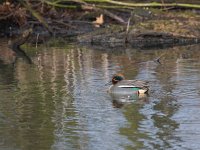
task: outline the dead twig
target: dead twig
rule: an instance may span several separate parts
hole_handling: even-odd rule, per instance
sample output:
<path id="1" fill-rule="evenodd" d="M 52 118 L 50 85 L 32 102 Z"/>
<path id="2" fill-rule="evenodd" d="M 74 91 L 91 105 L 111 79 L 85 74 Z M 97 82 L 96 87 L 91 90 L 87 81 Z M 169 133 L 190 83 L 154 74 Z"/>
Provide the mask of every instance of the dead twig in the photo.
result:
<path id="1" fill-rule="evenodd" d="M 127 22 L 125 20 L 118 16 L 105 9 L 98 8 L 94 7 L 94 10 L 99 12 L 99 11 L 105 15 L 108 16 L 113 19 L 117 21 L 122 24 L 126 24 Z"/>
<path id="2" fill-rule="evenodd" d="M 41 34 L 38 33 L 36 37 L 36 49 L 38 47 L 38 43 L 39 35 Z"/>
<path id="3" fill-rule="evenodd" d="M 5 16 L 2 16 L 1 15 L 0 20 L 4 20 L 11 17 L 12 15 L 13 17 L 13 13 L 9 13 L 9 14 Z"/>
<path id="4" fill-rule="evenodd" d="M 128 43 L 128 34 L 130 26 L 130 22 L 132 17 L 132 13 L 131 11 L 131 15 L 128 20 L 127 25 L 126 32 L 125 43 Z"/>
<path id="5" fill-rule="evenodd" d="M 164 53 L 162 54 L 157 58 L 153 61 L 160 64 L 161 64 L 160 59 L 167 53 Z"/>
<path id="6" fill-rule="evenodd" d="M 56 20 L 54 20 L 52 21 L 65 26 L 73 29 L 77 29 L 77 28 L 73 26 L 66 23 L 63 23 L 65 22 L 58 20 L 60 21 Z"/>

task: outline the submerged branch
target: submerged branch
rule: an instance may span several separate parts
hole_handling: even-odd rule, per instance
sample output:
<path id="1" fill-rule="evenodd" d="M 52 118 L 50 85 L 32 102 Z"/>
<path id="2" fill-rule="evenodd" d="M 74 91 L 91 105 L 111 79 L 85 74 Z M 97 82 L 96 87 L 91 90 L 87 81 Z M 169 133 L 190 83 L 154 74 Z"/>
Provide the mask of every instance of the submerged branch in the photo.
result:
<path id="1" fill-rule="evenodd" d="M 19 56 L 23 58 L 30 64 L 32 64 L 32 61 L 31 60 L 27 55 L 20 47 L 22 45 L 27 41 L 32 32 L 32 31 L 31 27 L 30 29 L 26 30 L 22 33 L 22 36 L 13 41 L 8 44 L 9 48 L 10 48 Z"/>
<path id="2" fill-rule="evenodd" d="M 22 33 L 22 36 L 18 38 L 10 43 L 9 42 L 9 47 L 14 50 L 17 49 L 27 41 L 32 32 L 32 31 L 31 27 L 30 29 L 26 30 Z"/>

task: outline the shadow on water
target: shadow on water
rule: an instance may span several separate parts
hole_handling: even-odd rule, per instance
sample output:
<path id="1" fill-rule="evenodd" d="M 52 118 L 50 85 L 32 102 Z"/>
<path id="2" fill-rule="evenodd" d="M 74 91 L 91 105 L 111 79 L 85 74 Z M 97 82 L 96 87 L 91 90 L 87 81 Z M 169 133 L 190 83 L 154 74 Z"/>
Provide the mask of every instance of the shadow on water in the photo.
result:
<path id="1" fill-rule="evenodd" d="M 41 150 L 47 150 L 51 149 L 55 150 L 66 149 L 75 150 L 80 149 L 94 150 L 110 149 L 108 150 L 126 149 L 194 149 L 200 146 L 196 141 L 200 135 L 199 121 L 200 119 L 199 101 L 200 63 L 199 58 L 200 54 L 198 45 L 183 47 L 178 47 L 162 50 L 138 50 L 129 48 L 113 51 L 104 51 L 72 45 L 63 46 L 62 48 L 56 47 L 43 47 L 41 44 L 33 55 L 27 48 L 27 55 L 30 56 L 33 63 L 31 66 L 21 59 L 14 61 L 16 56 L 8 54 L 7 60 L 0 57 L 3 61 L 0 65 L 0 104 L 0 149 Z M 139 79 L 149 81 L 150 87 L 150 92 L 148 96 L 131 101 L 118 101 L 107 93 L 108 86 L 104 86 L 116 72 L 120 72 L 124 74 L 127 79 Z M 161 56 L 160 60 L 161 64 L 153 62 Z M 13 61 L 16 65 L 10 65 Z M 0 48 L 0 53 L 4 50 Z"/>

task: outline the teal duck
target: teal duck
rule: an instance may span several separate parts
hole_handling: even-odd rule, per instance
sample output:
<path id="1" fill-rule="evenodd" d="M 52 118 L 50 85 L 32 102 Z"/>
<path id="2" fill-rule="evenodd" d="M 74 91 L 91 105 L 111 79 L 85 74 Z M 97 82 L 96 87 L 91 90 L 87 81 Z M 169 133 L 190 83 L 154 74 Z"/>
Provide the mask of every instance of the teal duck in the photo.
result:
<path id="1" fill-rule="evenodd" d="M 149 89 L 149 86 L 147 82 L 138 80 L 125 80 L 124 76 L 121 74 L 115 74 L 112 78 L 112 80 L 110 81 L 112 84 L 109 89 L 108 92 L 112 94 L 124 94 L 126 95 L 129 94 L 127 95 L 131 94 L 129 95 L 135 94 L 139 95 L 140 94 L 144 94 L 148 93 Z"/>

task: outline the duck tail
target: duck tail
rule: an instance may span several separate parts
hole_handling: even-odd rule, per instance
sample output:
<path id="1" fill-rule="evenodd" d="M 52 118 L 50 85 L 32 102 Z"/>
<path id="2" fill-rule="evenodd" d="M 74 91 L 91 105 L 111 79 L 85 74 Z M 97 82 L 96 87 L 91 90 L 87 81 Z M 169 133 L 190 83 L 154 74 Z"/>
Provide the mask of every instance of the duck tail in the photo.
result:
<path id="1" fill-rule="evenodd" d="M 148 93 L 148 89 L 144 88 L 146 89 L 141 89 L 137 92 L 139 92 L 139 94 L 144 94 Z"/>

